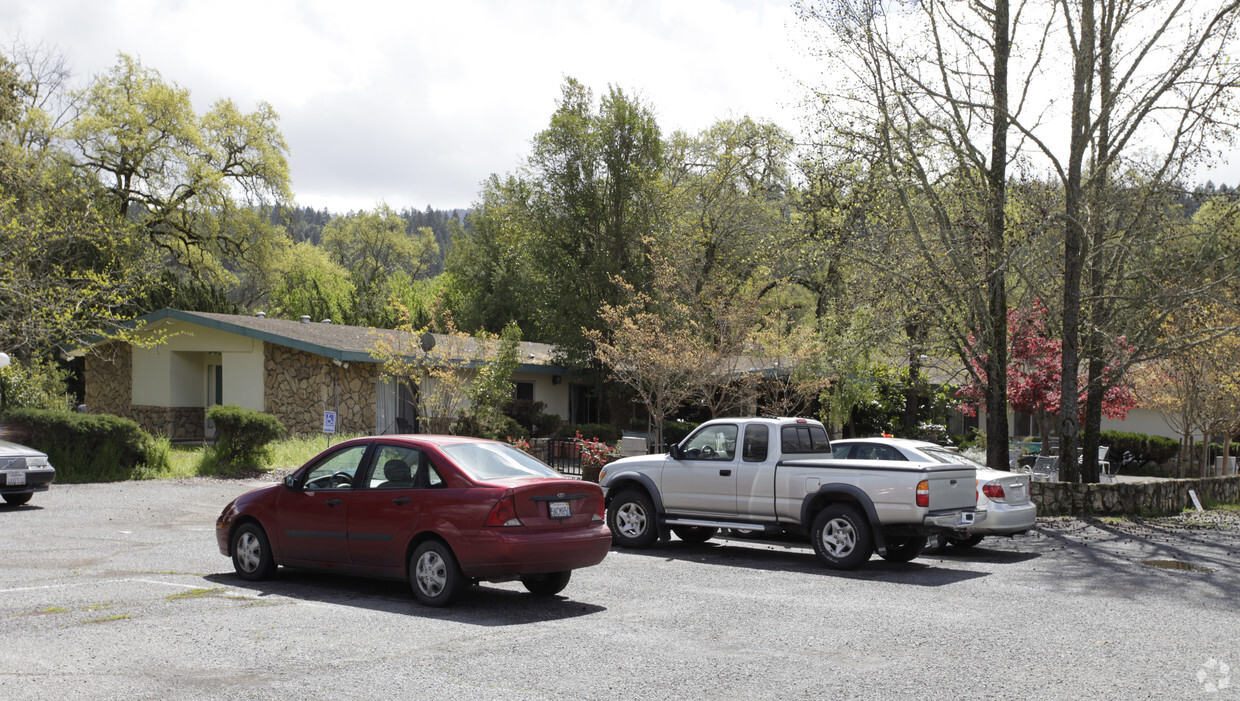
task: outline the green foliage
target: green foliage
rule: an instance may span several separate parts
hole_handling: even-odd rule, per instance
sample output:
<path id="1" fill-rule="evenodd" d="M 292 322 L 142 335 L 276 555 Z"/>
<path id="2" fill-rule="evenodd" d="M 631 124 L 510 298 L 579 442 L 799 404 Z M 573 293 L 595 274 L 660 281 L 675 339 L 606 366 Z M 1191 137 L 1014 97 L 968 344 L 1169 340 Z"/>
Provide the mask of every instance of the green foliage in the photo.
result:
<path id="1" fill-rule="evenodd" d="M 67 390 L 67 383 L 70 375 L 69 371 L 52 361 L 44 361 L 37 358 L 26 363 L 14 358 L 8 367 L 0 368 L 0 412 L 9 409 L 26 408 L 56 410 L 72 409 L 72 401 Z"/>
<path id="2" fill-rule="evenodd" d="M 503 330 L 494 354 L 481 363 L 467 389 L 470 403 L 466 414 L 477 427 L 477 436 L 498 439 L 511 434 L 520 427 L 517 421 L 503 414 L 503 408 L 510 400 L 514 392 L 514 384 L 511 378 L 519 363 L 520 329 L 513 323 L 509 323 Z"/>
<path id="3" fill-rule="evenodd" d="M 563 426 L 559 429 L 558 435 L 564 437 L 574 437 L 579 433 L 583 438 L 594 439 L 607 443 L 614 443 L 621 438 L 622 432 L 611 424 L 580 424 Z"/>
<path id="4" fill-rule="evenodd" d="M 4 414 L 3 421 L 9 433 L 6 437 L 46 453 L 52 465 L 57 470 L 56 481 L 64 483 L 96 482 L 126 480 L 164 470 L 168 467 L 167 443 L 158 442 L 131 420 L 104 414 L 80 414 L 67 411 L 55 411 L 32 409 L 15 409 Z"/>
<path id="5" fill-rule="evenodd" d="M 286 430 L 279 420 L 268 414 L 231 405 L 218 405 L 211 408 L 206 415 L 214 424 L 218 433 L 218 439 L 211 458 L 218 473 L 231 474 L 244 470 L 261 468 L 270 458 L 267 445 L 284 435 Z"/>
<path id="6" fill-rule="evenodd" d="M 243 114 L 231 100 L 220 99 L 202 116 L 196 113 L 188 90 L 164 80 L 159 72 L 122 53 L 114 66 L 94 81 L 89 89 L 79 95 L 80 113 L 67 134 L 81 158 L 77 166 L 112 186 L 107 195 L 108 209 L 126 221 L 134 222 L 151 246 L 188 268 L 211 267 L 219 250 L 240 244 L 228 222 L 237 220 L 236 192 L 244 192 L 248 205 L 291 200 L 286 144 L 277 127 L 278 117 L 269 104 L 262 103 L 252 112 Z"/>
<path id="7" fill-rule="evenodd" d="M 697 427 L 697 424 L 687 422 L 675 421 L 665 421 L 663 427 L 663 435 L 665 442 L 669 445 L 681 442 L 691 432 Z"/>
<path id="8" fill-rule="evenodd" d="M 503 412 L 514 419 L 521 426 L 523 436 L 543 437 L 555 435 L 563 422 L 562 418 L 557 414 L 545 412 L 546 404 L 540 401 L 522 400 L 512 400 L 503 407 Z"/>
<path id="9" fill-rule="evenodd" d="M 389 278 L 402 273 L 407 281 L 425 276 L 440 255 L 434 234 L 428 226 L 408 231 L 404 220 L 388 206 L 382 204 L 372 212 L 360 212 L 334 219 L 323 228 L 323 247 L 335 262 L 349 272 L 351 281 L 356 291 L 354 299 L 354 316 L 359 324 L 390 328 L 400 321 L 388 306 Z"/>
<path id="10" fill-rule="evenodd" d="M 306 314 L 316 321 L 329 318 L 338 323 L 351 324 L 355 322 L 353 302 L 356 290 L 347 270 L 332 259 L 326 250 L 307 242 L 301 242 L 284 251 L 275 266 L 279 276 L 270 293 L 270 316 L 295 320 Z"/>
<path id="11" fill-rule="evenodd" d="M 644 237 L 661 226 L 663 191 L 663 146 L 653 110 L 613 86 L 596 104 L 592 91 L 570 77 L 563 83 L 561 98 L 547 128 L 534 137 L 533 150 L 519 176 L 490 179 L 472 219 L 474 234 L 447 260 L 446 271 L 453 279 L 450 298 L 464 328 L 518 321 L 534 340 L 556 344 L 572 363 L 586 364 L 592 355 L 582 329 L 604 329 L 597 312 L 600 305 L 621 303 L 620 281 L 643 289 L 649 276 Z M 515 313 L 508 313 L 513 300 L 522 302 Z"/>
<path id="12" fill-rule="evenodd" d="M 1149 463 L 1160 464 L 1176 456 L 1180 448 L 1179 442 L 1173 439 L 1145 434 L 1119 431 L 1102 431 L 1100 435 L 1100 444 L 1110 446 L 1108 461 L 1117 466 L 1139 468 Z"/>

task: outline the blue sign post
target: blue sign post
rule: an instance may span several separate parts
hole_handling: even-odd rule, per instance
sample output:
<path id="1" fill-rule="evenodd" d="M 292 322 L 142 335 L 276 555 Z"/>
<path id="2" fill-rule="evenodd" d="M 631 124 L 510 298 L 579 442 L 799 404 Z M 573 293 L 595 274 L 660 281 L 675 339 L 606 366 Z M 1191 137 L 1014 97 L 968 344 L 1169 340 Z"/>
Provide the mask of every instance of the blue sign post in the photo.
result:
<path id="1" fill-rule="evenodd" d="M 336 432 L 337 414 L 335 411 L 325 411 L 323 418 L 323 432 L 331 434 Z"/>

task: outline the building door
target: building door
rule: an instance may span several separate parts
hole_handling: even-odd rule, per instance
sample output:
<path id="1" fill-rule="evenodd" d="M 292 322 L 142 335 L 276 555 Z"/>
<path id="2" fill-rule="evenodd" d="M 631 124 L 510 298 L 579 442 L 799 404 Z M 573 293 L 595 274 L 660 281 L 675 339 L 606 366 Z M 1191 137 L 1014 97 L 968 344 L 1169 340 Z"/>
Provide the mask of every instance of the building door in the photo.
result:
<path id="1" fill-rule="evenodd" d="M 222 404 L 223 400 L 222 394 L 223 386 L 223 369 L 221 364 L 208 364 L 206 378 L 207 382 L 206 395 L 206 408 L 209 412 L 211 407 Z M 208 440 L 214 440 L 216 436 L 216 429 L 210 418 L 206 418 L 205 435 Z"/>

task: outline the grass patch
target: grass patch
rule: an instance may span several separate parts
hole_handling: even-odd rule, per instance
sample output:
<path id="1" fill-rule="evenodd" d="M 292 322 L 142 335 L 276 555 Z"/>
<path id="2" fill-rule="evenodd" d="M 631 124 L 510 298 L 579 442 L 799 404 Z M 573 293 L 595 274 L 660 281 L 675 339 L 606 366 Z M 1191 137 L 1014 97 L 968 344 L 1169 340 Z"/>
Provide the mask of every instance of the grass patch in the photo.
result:
<path id="1" fill-rule="evenodd" d="M 83 621 L 86 624 L 92 624 L 103 623 L 121 620 L 125 620 L 133 618 L 133 614 L 117 614 L 115 615 Z"/>
<path id="2" fill-rule="evenodd" d="M 58 606 L 53 606 L 37 611 L 25 615 L 48 615 L 64 613 L 68 613 L 70 609 Z"/>
<path id="3" fill-rule="evenodd" d="M 218 597 L 224 595 L 227 590 L 220 588 L 196 588 L 188 591 L 167 595 L 165 598 L 169 600 L 192 599 L 214 597 Z"/>
<path id="4" fill-rule="evenodd" d="M 274 442 L 268 446 L 269 452 L 269 458 L 268 469 L 292 469 L 300 466 L 331 446 L 347 440 L 368 434 L 358 434 L 321 434 L 306 436 L 299 436 Z"/>
<path id="5" fill-rule="evenodd" d="M 235 473 L 221 467 L 212 447 L 208 445 L 195 445 L 173 444 L 167 437 L 157 436 L 155 442 L 156 467 L 149 467 L 145 464 L 137 466 L 132 473 L 134 480 L 183 479 L 199 476 L 226 477 L 237 477 Z M 292 437 L 271 443 L 265 448 L 267 455 L 265 464 L 258 469 L 263 472 L 297 468 L 324 450 L 345 440 L 366 435 L 361 434 L 337 434 L 330 437 L 324 434 Z"/>

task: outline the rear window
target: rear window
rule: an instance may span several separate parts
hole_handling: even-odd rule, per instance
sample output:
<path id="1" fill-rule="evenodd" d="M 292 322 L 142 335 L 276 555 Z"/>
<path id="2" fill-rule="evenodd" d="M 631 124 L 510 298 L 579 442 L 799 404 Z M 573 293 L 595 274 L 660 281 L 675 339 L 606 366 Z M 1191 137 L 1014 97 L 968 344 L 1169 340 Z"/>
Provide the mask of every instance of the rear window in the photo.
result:
<path id="1" fill-rule="evenodd" d="M 823 427 L 814 425 L 782 426 L 781 433 L 781 449 L 784 454 L 805 453 L 815 453 L 830 452 L 830 444 Z"/>
<path id="2" fill-rule="evenodd" d="M 978 469 L 987 469 L 985 465 L 981 465 L 958 453 L 939 448 L 924 448 L 920 451 L 942 464 L 961 464 Z"/>
<path id="3" fill-rule="evenodd" d="M 558 478 L 562 475 L 523 451 L 502 443 L 483 443 L 461 443 L 441 446 L 441 450 L 465 473 L 476 480 L 482 480 L 513 477 L 539 477 Z"/>

